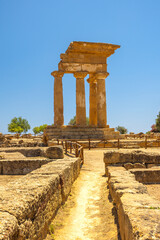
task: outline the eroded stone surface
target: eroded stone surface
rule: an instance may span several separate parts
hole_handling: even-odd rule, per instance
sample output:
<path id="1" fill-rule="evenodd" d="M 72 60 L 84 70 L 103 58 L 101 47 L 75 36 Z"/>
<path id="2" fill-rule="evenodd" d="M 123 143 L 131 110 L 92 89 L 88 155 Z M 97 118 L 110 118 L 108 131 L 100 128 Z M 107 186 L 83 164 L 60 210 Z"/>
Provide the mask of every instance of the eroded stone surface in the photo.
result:
<path id="1" fill-rule="evenodd" d="M 136 181 L 134 175 L 130 172 L 121 167 L 108 167 L 108 175 L 109 177 L 108 182 L 111 195 L 116 205 L 118 215 L 120 230 L 122 240 L 126 240 L 133 239 L 137 240 L 137 239 L 141 240 L 148 239 L 160 239 L 160 226 L 159 222 L 160 216 L 160 202 L 152 198 L 148 193 L 146 187 L 142 184 Z"/>
<path id="2" fill-rule="evenodd" d="M 55 146 L 53 147 L 48 147 L 45 152 L 46 157 L 50 158 L 51 159 L 63 159 L 64 157 L 63 151 L 63 147 L 61 146 Z"/>
<path id="3" fill-rule="evenodd" d="M 7 239 L 14 239 L 15 232 L 17 234 L 16 239 L 20 240 L 27 239 L 43 239 L 47 231 L 49 223 L 54 216 L 57 210 L 62 203 L 67 197 L 70 191 L 72 184 L 74 180 L 79 174 L 81 162 L 79 158 L 70 160 L 68 159 L 65 161 L 61 159 L 47 164 L 27 175 L 15 181 L 8 183 L 2 191 L 0 191 L 0 214 L 6 212 L 8 213 L 8 221 L 6 217 L 6 224 L 3 223 L 1 226 L 1 230 L 3 234 L 0 239 L 6 240 L 7 238 L 3 237 L 3 235 L 6 236 L 12 235 Z M 11 226 L 11 231 L 8 231 L 8 227 L 5 226 Z M 14 221 L 10 220 L 10 214 L 12 217 Z M 18 225 L 18 233 L 17 230 L 17 223 Z"/>
<path id="4" fill-rule="evenodd" d="M 160 152 L 148 152 L 144 150 L 124 150 L 119 149 L 121 150 L 109 150 L 104 153 L 104 161 L 106 165 L 120 164 L 121 165 L 126 163 L 130 163 L 135 164 L 135 163 L 146 164 L 160 164 Z"/>
<path id="5" fill-rule="evenodd" d="M 0 239 L 3 240 L 12 239 L 16 239 L 18 232 L 18 222 L 16 218 L 7 212 L 0 212 Z"/>
<path id="6" fill-rule="evenodd" d="M 142 169 L 133 169 L 129 171 L 134 174 L 137 181 L 144 183 L 160 183 L 160 166 L 159 168 L 157 167 L 158 168 Z"/>

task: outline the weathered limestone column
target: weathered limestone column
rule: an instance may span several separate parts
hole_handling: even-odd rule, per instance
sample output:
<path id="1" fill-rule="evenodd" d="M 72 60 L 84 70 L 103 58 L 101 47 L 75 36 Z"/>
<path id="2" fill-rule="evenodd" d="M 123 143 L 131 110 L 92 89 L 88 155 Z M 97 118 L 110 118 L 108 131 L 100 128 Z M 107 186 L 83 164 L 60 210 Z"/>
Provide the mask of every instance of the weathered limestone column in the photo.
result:
<path id="1" fill-rule="evenodd" d="M 97 126 L 97 83 L 94 77 L 92 76 L 90 76 L 88 80 L 87 80 L 90 85 L 90 92 L 89 101 L 90 105 L 89 110 L 89 125 L 92 126 Z"/>
<path id="2" fill-rule="evenodd" d="M 98 73 L 96 74 L 97 86 L 97 126 L 100 127 L 106 127 L 107 121 L 106 104 L 106 93 L 105 82 L 105 78 L 110 74 L 108 73 Z"/>
<path id="3" fill-rule="evenodd" d="M 86 124 L 86 113 L 85 96 L 85 88 L 84 79 L 87 75 L 87 72 L 77 72 L 73 74 L 76 79 L 76 125 L 83 126 L 87 125 Z"/>
<path id="4" fill-rule="evenodd" d="M 53 76 L 54 76 L 54 125 L 58 126 L 62 126 L 64 124 L 63 107 L 63 93 L 62 78 L 64 74 L 64 73 L 59 71 L 55 71 L 50 74 Z"/>

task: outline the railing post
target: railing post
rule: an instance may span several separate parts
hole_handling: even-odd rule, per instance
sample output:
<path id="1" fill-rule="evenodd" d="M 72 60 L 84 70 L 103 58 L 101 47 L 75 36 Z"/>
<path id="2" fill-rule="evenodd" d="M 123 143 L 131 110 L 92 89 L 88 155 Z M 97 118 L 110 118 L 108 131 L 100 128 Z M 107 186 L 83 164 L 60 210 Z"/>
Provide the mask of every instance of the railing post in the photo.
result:
<path id="1" fill-rule="evenodd" d="M 62 142 L 61 140 L 61 144 L 64 149 L 64 147 L 63 140 Z"/>
<path id="2" fill-rule="evenodd" d="M 91 147 L 90 144 L 90 137 L 89 139 L 89 151 Z"/>
<path id="3" fill-rule="evenodd" d="M 81 150 L 82 158 L 82 162 L 84 165 L 84 150 L 82 146 Z"/>
<path id="4" fill-rule="evenodd" d="M 118 138 L 118 149 L 120 149 L 120 140 Z"/>
<path id="5" fill-rule="evenodd" d="M 70 153 L 72 153 L 72 142 L 70 142 Z"/>
<path id="6" fill-rule="evenodd" d="M 57 143 L 59 146 L 59 139 L 57 139 Z"/>
<path id="7" fill-rule="evenodd" d="M 67 141 L 65 141 L 65 152 L 67 155 Z"/>
<path id="8" fill-rule="evenodd" d="M 105 147 L 105 139 L 104 141 L 104 149 Z"/>
<path id="9" fill-rule="evenodd" d="M 76 142 L 76 157 L 78 157 L 78 147 Z"/>
<path id="10" fill-rule="evenodd" d="M 145 136 L 145 149 L 147 149 L 147 136 Z"/>

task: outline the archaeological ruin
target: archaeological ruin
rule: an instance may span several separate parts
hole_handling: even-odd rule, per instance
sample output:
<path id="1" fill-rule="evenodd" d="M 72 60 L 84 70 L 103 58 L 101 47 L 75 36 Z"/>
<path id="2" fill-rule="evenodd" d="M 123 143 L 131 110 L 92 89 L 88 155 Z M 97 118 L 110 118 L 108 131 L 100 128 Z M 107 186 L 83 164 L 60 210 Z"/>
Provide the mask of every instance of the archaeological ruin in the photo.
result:
<path id="1" fill-rule="evenodd" d="M 43 135 L 33 136 L 29 134 L 0 134 L 0 240 L 49 240 L 53 239 L 60 240 L 72 239 L 127 240 L 160 240 L 160 133 L 145 134 L 141 133 L 137 134 L 132 133 L 123 135 L 107 125 L 106 91 L 105 80 L 109 74 L 107 70 L 107 58 L 115 52 L 121 46 L 112 44 L 81 42 L 72 42 L 64 54 L 61 54 L 61 60 L 58 66 L 58 71 L 51 72 L 54 79 L 54 125 L 46 127 Z M 63 91 L 62 78 L 65 73 L 72 73 L 76 80 L 76 126 L 64 126 L 63 105 Z M 86 75 L 90 90 L 89 101 L 90 105 L 89 114 L 89 125 L 86 125 L 85 80 Z"/>
<path id="2" fill-rule="evenodd" d="M 79 42 L 73 41 L 75 42 L 71 42 L 68 48 L 65 53 L 60 55 L 61 59 L 58 65 L 58 71 L 54 71 L 50 74 L 54 77 L 54 126 L 48 126 L 45 132 L 47 139 L 57 138 L 62 139 L 89 139 L 87 138 L 96 139 L 104 138 L 107 139 L 113 139 L 120 138 L 119 132 L 115 132 L 113 128 L 109 128 L 107 124 L 106 101 L 106 93 L 105 80 L 109 74 L 107 71 L 107 58 L 113 54 L 120 46 L 118 45 L 103 43 Z M 63 93 L 62 78 L 65 73 L 69 73 L 73 74 L 76 80 L 76 126 L 64 126 L 63 105 Z M 89 83 L 90 92 L 89 101 L 89 126 L 86 126 L 86 115 L 85 92 L 85 78 L 88 74 L 87 82 Z"/>

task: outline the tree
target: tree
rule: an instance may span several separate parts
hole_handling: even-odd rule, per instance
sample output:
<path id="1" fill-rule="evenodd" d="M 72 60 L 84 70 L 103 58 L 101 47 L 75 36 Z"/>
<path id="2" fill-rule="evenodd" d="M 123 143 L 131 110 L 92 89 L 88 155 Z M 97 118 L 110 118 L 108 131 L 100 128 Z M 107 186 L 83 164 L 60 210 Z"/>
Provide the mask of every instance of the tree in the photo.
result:
<path id="1" fill-rule="evenodd" d="M 76 116 L 75 116 L 71 119 L 70 120 L 68 124 L 69 125 L 76 125 Z"/>
<path id="2" fill-rule="evenodd" d="M 158 132 L 158 128 L 157 130 L 156 124 L 153 124 L 151 127 L 151 132 Z"/>
<path id="3" fill-rule="evenodd" d="M 118 126 L 117 128 L 116 126 L 116 130 L 120 132 L 120 134 L 125 134 L 129 131 L 124 127 L 122 126 Z"/>
<path id="4" fill-rule="evenodd" d="M 156 124 L 156 128 L 158 131 L 159 133 L 160 131 L 160 111 L 158 115 L 157 114 Z"/>
<path id="5" fill-rule="evenodd" d="M 47 126 L 47 124 L 44 124 L 39 127 L 40 129 L 40 133 L 43 133 Z"/>
<path id="6" fill-rule="evenodd" d="M 39 132 L 39 127 L 35 127 L 32 129 L 35 135 L 37 135 Z"/>
<path id="7" fill-rule="evenodd" d="M 70 120 L 68 124 L 69 125 L 76 125 L 76 116 L 75 116 L 71 119 Z M 89 125 L 89 119 L 90 118 L 86 117 L 86 124 Z"/>
<path id="8" fill-rule="evenodd" d="M 35 127 L 32 129 L 35 135 L 40 134 L 38 133 L 43 133 L 45 129 L 47 126 L 47 124 L 45 124 L 38 127 Z"/>
<path id="9" fill-rule="evenodd" d="M 16 117 L 12 119 L 10 124 L 8 124 L 8 131 L 14 133 L 22 133 L 22 132 L 26 133 L 30 128 L 30 126 L 27 120 L 22 118 L 22 117 Z"/>

